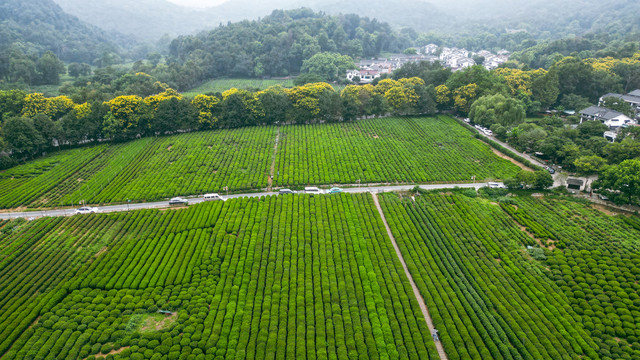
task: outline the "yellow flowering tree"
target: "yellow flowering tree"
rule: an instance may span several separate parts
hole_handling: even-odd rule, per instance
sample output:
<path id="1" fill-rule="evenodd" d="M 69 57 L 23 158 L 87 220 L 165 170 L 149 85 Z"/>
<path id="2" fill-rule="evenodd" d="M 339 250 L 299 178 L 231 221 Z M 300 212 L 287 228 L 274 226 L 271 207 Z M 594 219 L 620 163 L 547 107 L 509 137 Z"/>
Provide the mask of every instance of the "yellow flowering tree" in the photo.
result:
<path id="1" fill-rule="evenodd" d="M 140 96 L 130 95 L 128 96 L 120 96 L 104 103 L 108 106 L 109 111 L 103 123 L 103 132 L 106 137 L 117 140 L 129 139 L 134 137 L 144 130 L 148 110 L 144 100 Z"/>
<path id="2" fill-rule="evenodd" d="M 435 88 L 436 94 L 436 102 L 440 108 L 444 108 L 448 107 L 451 102 L 451 92 L 447 86 L 443 84 L 444 85 L 440 85 Z"/>
<path id="3" fill-rule="evenodd" d="M 317 118 L 320 113 L 320 99 L 324 91 L 325 92 L 335 92 L 332 86 L 326 83 L 312 83 L 286 90 L 292 105 L 290 115 L 293 121 L 297 123 L 305 123 Z"/>
<path id="4" fill-rule="evenodd" d="M 22 115 L 26 117 L 33 117 L 37 114 L 44 114 L 55 120 L 56 120 L 63 116 L 73 109 L 76 105 L 68 96 L 60 96 L 51 98 L 47 98 L 41 93 L 26 94 L 22 111 Z"/>
<path id="5" fill-rule="evenodd" d="M 464 113 L 468 113 L 473 102 L 478 96 L 478 85 L 474 83 L 457 88 L 454 92 L 454 105 L 457 111 Z"/>
<path id="6" fill-rule="evenodd" d="M 198 112 L 198 122 L 201 128 L 209 129 L 215 127 L 219 120 L 217 115 L 220 101 L 216 96 L 202 95 L 202 94 L 196 96 L 191 102 Z"/>

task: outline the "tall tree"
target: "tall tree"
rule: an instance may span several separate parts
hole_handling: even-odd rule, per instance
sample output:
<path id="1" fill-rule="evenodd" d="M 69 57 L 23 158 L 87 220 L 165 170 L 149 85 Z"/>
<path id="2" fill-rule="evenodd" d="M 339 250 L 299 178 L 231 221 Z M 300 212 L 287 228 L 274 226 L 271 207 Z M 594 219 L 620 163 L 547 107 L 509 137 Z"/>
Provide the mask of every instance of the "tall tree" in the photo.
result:
<path id="1" fill-rule="evenodd" d="M 606 189 L 617 191 L 627 195 L 629 203 L 633 202 L 631 198 L 640 196 L 640 160 L 636 159 L 624 161 L 618 165 L 612 166 L 605 170 L 598 181 L 594 185 L 595 188 Z"/>
<path id="2" fill-rule="evenodd" d="M 45 141 L 41 135 L 36 129 L 31 119 L 23 117 L 12 117 L 5 121 L 2 128 L 3 136 L 7 144 L 8 149 L 13 152 L 31 157 L 40 150 L 45 143 Z"/>
<path id="3" fill-rule="evenodd" d="M 47 85 L 58 85 L 60 82 L 60 74 L 66 73 L 66 69 L 63 62 L 59 60 L 57 56 L 51 51 L 47 51 L 47 52 L 43 54 L 41 58 L 38 60 L 36 68 L 40 76 L 40 83 Z"/>

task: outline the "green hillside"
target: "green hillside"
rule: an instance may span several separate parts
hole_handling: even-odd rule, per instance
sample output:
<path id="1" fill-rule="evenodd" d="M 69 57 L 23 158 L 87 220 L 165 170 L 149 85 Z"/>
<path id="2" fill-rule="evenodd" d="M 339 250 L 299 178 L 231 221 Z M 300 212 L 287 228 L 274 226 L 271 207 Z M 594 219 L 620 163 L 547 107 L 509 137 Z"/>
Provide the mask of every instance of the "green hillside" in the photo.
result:
<path id="1" fill-rule="evenodd" d="M 3 0 L 0 7 L 0 50 L 13 58 L 16 51 L 23 53 L 25 57 L 50 51 L 54 52 L 61 60 L 69 62 L 81 62 L 91 64 L 104 53 L 118 50 L 117 44 L 125 39 L 114 33 L 108 33 L 84 22 L 73 16 L 66 13 L 52 0 Z"/>
<path id="2" fill-rule="evenodd" d="M 478 180 L 512 178 L 520 169 L 510 162 L 495 155 L 490 147 L 475 138 L 451 117 L 432 118 L 389 118 L 357 121 L 352 123 L 270 127 L 253 127 L 230 130 L 209 131 L 154 138 L 146 138 L 122 144 L 102 145 L 59 152 L 0 173 L 0 207 L 13 208 L 22 206 L 45 207 L 77 204 L 81 202 L 100 204 L 130 200 L 138 201 L 163 199 L 178 195 L 193 195 L 222 191 L 226 187 L 232 192 L 245 192 L 273 187 L 287 187 L 300 188 L 306 185 L 353 184 L 358 183 L 421 183 L 470 182 L 473 176 Z"/>

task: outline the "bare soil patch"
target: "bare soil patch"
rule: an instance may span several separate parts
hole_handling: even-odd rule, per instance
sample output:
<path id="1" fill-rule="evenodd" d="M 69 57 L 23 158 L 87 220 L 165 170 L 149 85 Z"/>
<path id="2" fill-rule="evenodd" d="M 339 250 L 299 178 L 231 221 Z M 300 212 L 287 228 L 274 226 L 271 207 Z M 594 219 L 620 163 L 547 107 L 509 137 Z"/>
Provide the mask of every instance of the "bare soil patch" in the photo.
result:
<path id="1" fill-rule="evenodd" d="M 31 329 L 34 325 L 38 323 L 38 322 L 41 318 L 41 316 L 38 316 L 35 320 L 28 328 L 29 329 Z"/>
<path id="2" fill-rule="evenodd" d="M 592 204 L 592 208 L 604 213 L 607 215 L 612 216 L 619 215 L 611 209 L 603 205 L 597 204 Z"/>
<path id="3" fill-rule="evenodd" d="M 108 247 L 106 246 L 104 247 L 95 254 L 95 257 L 98 257 L 104 253 L 108 250 Z"/>
<path id="4" fill-rule="evenodd" d="M 153 314 L 145 318 L 142 325 L 141 330 L 143 332 L 156 331 L 161 330 L 167 328 L 176 321 L 177 317 L 177 313 L 175 312 L 170 315 L 166 315 L 158 313 L 157 314 Z"/>
<path id="5" fill-rule="evenodd" d="M 171 151 L 172 147 L 172 145 L 170 145 L 169 147 L 168 145 L 167 151 Z"/>
<path id="6" fill-rule="evenodd" d="M 130 346 L 124 346 L 126 347 L 122 347 L 116 350 L 115 349 L 105 354 L 101 352 L 95 355 L 96 357 L 99 356 L 105 357 L 109 355 L 113 355 L 118 354 L 125 350 L 126 349 L 130 348 Z"/>
<path id="7" fill-rule="evenodd" d="M 533 172 L 533 169 L 532 169 L 528 167 L 516 160 L 504 154 L 496 149 L 492 148 L 492 151 L 498 156 L 504 159 L 508 160 L 517 166 L 526 171 L 530 171 Z"/>

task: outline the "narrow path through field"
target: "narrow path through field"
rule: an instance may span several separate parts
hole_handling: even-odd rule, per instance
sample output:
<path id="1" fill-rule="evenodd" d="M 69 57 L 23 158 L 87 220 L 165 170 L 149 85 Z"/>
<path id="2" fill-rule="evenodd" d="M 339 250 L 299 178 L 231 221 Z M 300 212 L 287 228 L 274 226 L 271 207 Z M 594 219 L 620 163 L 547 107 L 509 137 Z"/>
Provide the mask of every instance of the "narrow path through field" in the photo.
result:
<path id="1" fill-rule="evenodd" d="M 424 318 L 430 330 L 434 329 L 434 325 L 425 302 L 416 285 L 408 268 L 400 250 L 392 233 L 382 209 L 379 202 L 377 194 L 371 192 L 374 202 L 387 231 L 389 237 L 392 243 L 396 253 L 402 265 L 408 279 L 424 316 Z M 435 343 L 440 359 L 446 360 L 447 356 L 445 352 L 441 341 L 436 341 Z"/>
<path id="2" fill-rule="evenodd" d="M 270 168 L 270 175 L 268 181 L 267 191 L 271 191 L 273 186 L 273 180 L 275 173 L 275 168 L 277 153 L 278 146 L 280 135 L 280 127 L 278 127 L 276 135 L 273 154 L 271 167 Z"/>

